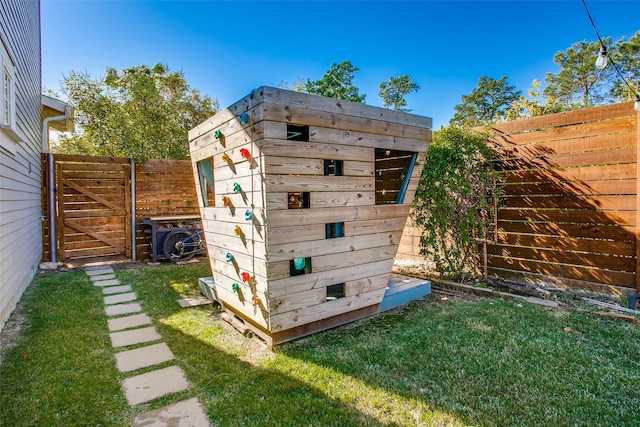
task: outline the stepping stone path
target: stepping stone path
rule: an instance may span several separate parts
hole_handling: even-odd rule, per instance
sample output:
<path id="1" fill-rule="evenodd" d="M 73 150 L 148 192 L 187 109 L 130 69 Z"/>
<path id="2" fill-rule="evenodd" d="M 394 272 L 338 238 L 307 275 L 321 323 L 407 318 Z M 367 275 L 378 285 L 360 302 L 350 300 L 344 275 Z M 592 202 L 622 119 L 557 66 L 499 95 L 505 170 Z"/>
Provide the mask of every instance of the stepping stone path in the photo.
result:
<path id="1" fill-rule="evenodd" d="M 137 296 L 130 285 L 122 285 L 116 278 L 112 266 L 92 266 L 85 269 L 95 286 L 102 288 L 103 300 L 107 316 L 111 342 L 113 347 L 122 350 L 115 354 L 116 364 L 119 371 L 131 375 L 122 381 L 122 389 L 129 405 L 133 406 L 150 402 L 163 396 L 188 389 L 190 385 L 181 368 L 176 365 L 165 366 L 176 358 L 153 325 L 150 318 L 143 312 L 140 303 L 136 302 Z M 207 427 L 211 425 L 198 399 L 195 397 L 136 416 L 133 421 L 133 426 L 154 426 Z M 159 365 L 164 367 L 136 374 L 138 370 L 152 368 Z"/>

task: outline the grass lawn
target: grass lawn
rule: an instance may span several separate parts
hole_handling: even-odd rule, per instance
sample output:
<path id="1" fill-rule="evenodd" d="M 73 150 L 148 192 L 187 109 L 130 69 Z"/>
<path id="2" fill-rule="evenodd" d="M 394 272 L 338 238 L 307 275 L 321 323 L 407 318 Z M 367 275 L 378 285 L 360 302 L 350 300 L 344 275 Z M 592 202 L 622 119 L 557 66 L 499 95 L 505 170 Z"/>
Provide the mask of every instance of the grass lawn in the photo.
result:
<path id="1" fill-rule="evenodd" d="M 116 271 L 120 283 L 133 285 L 145 312 L 149 315 L 193 385 L 190 390 L 130 409 L 118 383 L 125 376 L 116 370 L 100 292 L 82 272 L 39 275 L 27 292 L 13 318 L 23 319 L 13 345 L 0 353 L 0 426 L 40 425 L 128 425 L 136 414 L 191 396 L 198 396 L 214 426 L 364 426 L 473 425 L 580 425 L 607 426 L 640 425 L 640 333 L 636 325 L 581 313 L 493 299 L 430 296 L 404 308 L 289 343 L 272 353 L 256 338 L 243 337 L 218 317 L 219 309 L 209 306 L 181 309 L 175 299 L 198 293 L 197 278 L 211 275 L 207 262 L 182 266 L 166 265 Z"/>

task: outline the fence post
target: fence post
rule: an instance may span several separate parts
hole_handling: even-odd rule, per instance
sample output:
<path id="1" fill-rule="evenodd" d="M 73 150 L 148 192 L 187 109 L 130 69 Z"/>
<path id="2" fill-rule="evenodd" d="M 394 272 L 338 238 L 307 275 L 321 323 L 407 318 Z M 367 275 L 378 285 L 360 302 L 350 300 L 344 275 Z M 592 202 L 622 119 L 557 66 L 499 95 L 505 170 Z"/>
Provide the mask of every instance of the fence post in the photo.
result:
<path id="1" fill-rule="evenodd" d="M 133 159 L 130 159 L 130 189 L 131 221 L 131 243 L 132 253 L 131 251 L 132 262 L 137 262 L 136 233 L 136 179 L 135 163 Z"/>

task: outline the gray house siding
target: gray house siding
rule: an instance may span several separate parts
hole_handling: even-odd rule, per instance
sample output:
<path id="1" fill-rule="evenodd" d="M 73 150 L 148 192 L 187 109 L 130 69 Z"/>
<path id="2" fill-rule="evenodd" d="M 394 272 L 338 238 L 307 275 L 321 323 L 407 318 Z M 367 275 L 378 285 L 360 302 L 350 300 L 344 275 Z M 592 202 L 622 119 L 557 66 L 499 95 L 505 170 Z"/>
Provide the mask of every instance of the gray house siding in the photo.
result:
<path id="1" fill-rule="evenodd" d="M 0 331 L 37 271 L 42 252 L 41 211 L 41 79 L 40 2 L 27 0 L 1 0 L 0 5 L 0 38 L 14 65 L 15 134 L 8 150 L 6 142 L 0 146 Z M 0 137 L 7 141 L 7 130 L 0 127 Z"/>

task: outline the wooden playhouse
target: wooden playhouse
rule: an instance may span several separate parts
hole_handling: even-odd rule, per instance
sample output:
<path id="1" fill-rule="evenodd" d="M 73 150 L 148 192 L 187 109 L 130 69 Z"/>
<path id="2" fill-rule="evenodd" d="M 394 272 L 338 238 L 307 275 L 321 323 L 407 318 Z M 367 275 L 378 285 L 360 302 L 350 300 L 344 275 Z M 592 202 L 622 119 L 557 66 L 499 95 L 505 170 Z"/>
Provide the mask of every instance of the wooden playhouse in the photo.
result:
<path id="1" fill-rule="evenodd" d="M 431 119 L 363 104 L 267 87 L 261 87 L 191 130 L 189 134 L 190 149 L 216 295 L 223 307 L 272 345 L 356 320 L 379 312 L 389 281 L 395 256 L 419 179 L 431 135 Z"/>

